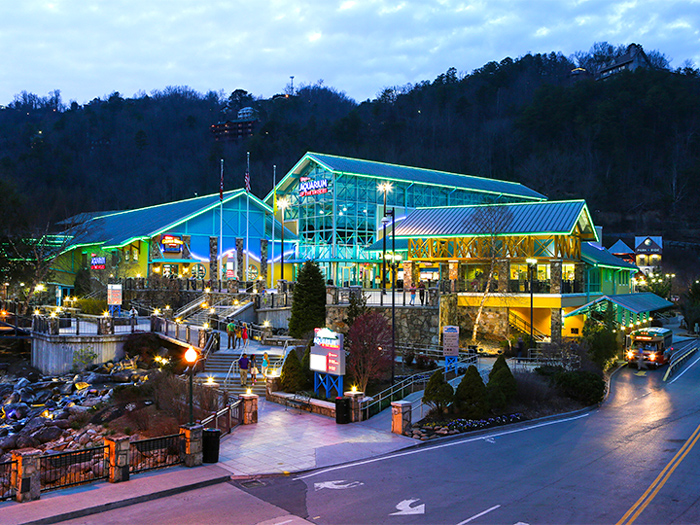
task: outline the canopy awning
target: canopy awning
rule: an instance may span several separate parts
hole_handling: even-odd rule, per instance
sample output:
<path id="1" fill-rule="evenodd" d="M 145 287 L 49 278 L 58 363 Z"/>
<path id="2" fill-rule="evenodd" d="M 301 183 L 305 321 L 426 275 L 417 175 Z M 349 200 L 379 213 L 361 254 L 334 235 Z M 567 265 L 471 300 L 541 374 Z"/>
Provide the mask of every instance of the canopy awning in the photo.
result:
<path id="1" fill-rule="evenodd" d="M 605 295 L 578 308 L 564 315 L 565 318 L 595 312 L 605 311 L 608 305 L 612 304 L 615 309 L 621 309 L 635 315 L 657 311 L 673 306 L 673 303 L 650 292 L 614 295 Z"/>

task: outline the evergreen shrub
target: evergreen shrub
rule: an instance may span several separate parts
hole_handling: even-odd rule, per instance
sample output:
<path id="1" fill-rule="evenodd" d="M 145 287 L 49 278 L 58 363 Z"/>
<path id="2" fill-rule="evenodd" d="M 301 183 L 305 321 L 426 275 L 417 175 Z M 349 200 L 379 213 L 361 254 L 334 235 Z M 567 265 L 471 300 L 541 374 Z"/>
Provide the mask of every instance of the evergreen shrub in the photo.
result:
<path id="1" fill-rule="evenodd" d="M 290 393 L 294 393 L 305 389 L 306 383 L 306 378 L 303 372 L 302 367 L 297 355 L 296 350 L 292 349 L 286 357 L 281 373 L 280 380 L 280 386 L 284 392 Z"/>
<path id="2" fill-rule="evenodd" d="M 434 407 L 438 413 L 444 413 L 454 398 L 454 392 L 452 386 L 445 381 L 442 371 L 437 371 L 432 374 L 424 391 L 423 402 L 424 402 Z"/>
<path id="3" fill-rule="evenodd" d="M 486 416 L 489 410 L 489 403 L 487 397 L 487 389 L 478 370 L 474 365 L 470 365 L 458 386 L 456 390 L 454 398 L 455 404 L 455 409 L 467 419 L 479 419 Z"/>

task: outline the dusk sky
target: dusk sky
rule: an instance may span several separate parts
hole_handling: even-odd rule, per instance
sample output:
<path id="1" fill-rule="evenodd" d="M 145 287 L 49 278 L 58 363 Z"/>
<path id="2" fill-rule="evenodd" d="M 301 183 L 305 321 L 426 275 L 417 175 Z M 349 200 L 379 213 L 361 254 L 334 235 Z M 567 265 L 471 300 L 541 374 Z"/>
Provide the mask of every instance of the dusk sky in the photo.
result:
<path id="1" fill-rule="evenodd" d="M 23 0 L 19 2 L 4 1 L 0 7 L 0 47 L 3 56 L 0 71 L 0 105 L 6 105 L 23 90 L 45 97 L 51 90 L 60 90 L 64 104 L 74 100 L 81 104 L 117 91 L 127 98 L 172 86 L 188 86 L 200 92 L 222 91 L 227 95 L 238 87 L 266 98 L 283 91 L 293 74 L 295 87 L 322 81 L 359 102 L 376 96 L 383 88 L 434 79 L 451 67 L 466 74 L 490 61 L 532 53 L 559 51 L 566 55 L 589 50 L 594 42 L 606 41 L 614 45 L 635 43 L 665 53 L 674 69 L 687 60 L 700 67 L 700 0 L 573 0 L 501 0 L 479 1 L 435 0 L 298 0 L 294 2 L 275 0 L 244 1 L 238 0 Z"/>

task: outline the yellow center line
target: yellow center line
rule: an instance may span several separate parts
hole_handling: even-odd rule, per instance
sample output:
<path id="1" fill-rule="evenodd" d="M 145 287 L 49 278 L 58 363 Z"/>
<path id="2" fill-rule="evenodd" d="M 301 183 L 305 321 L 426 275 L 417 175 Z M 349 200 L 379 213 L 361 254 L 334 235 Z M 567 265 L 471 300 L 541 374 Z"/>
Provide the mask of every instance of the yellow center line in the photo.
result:
<path id="1" fill-rule="evenodd" d="M 644 493 L 615 525 L 621 525 L 625 523 L 629 525 L 633 523 L 642 511 L 646 508 L 666 482 L 673 472 L 700 438 L 700 424 L 677 453 L 656 478 Z"/>

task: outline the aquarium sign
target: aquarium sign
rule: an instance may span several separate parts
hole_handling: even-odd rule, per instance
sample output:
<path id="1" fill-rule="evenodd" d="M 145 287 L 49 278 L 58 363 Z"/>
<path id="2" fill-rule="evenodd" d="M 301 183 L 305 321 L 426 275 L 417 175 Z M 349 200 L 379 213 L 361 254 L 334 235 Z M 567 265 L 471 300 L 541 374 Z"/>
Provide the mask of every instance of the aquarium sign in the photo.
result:
<path id="1" fill-rule="evenodd" d="M 104 270 L 106 267 L 106 256 L 98 256 L 95 254 L 91 254 L 91 261 L 90 270 Z"/>
<path id="2" fill-rule="evenodd" d="M 311 196 L 315 195 L 324 194 L 328 192 L 328 179 L 321 179 L 317 180 L 309 180 L 301 182 L 299 186 L 299 197 Z"/>
<path id="3" fill-rule="evenodd" d="M 184 243 L 181 236 L 177 235 L 162 235 L 161 241 L 163 252 L 170 253 L 178 253 L 182 251 L 182 246 Z"/>
<path id="4" fill-rule="evenodd" d="M 314 344 L 311 348 L 310 361 L 310 369 L 314 371 L 340 376 L 345 375 L 345 353 L 343 345 L 343 334 L 334 332 L 326 328 L 315 328 Z"/>

